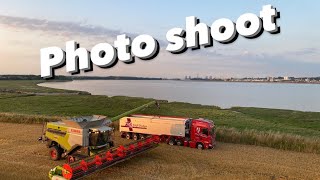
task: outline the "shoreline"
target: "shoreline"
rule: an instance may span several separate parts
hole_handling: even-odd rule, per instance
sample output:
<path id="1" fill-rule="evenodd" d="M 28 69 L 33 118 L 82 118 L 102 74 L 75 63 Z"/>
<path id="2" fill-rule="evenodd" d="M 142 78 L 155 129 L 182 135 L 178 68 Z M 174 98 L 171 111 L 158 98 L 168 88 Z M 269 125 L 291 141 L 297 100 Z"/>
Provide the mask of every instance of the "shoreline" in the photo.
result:
<path id="1" fill-rule="evenodd" d="M 72 79 L 70 80 L 47 80 L 49 81 L 44 80 L 44 82 L 60 82 L 79 81 L 95 81 L 99 80 L 104 81 L 143 81 L 169 81 L 194 82 L 210 82 L 214 83 L 219 82 L 224 83 L 222 82 L 229 83 L 257 83 L 276 84 L 305 84 L 320 85 L 320 81 L 318 82 L 304 82 L 286 81 L 273 81 L 275 82 L 267 81 L 236 81 L 210 80 L 204 80 L 206 79 L 200 80 L 192 80 L 174 79 Z"/>
<path id="2" fill-rule="evenodd" d="M 312 85 L 316 84 L 319 85 L 320 83 L 320 82 L 316 82 L 312 83 L 308 82 L 289 82 L 291 81 L 285 82 L 286 81 L 280 82 L 276 82 L 260 81 L 219 81 L 203 80 L 175 80 L 178 81 L 184 81 L 201 82 L 217 82 L 234 83 L 258 83 L 275 84 L 314 84 Z"/>
<path id="3" fill-rule="evenodd" d="M 253 108 L 264 109 L 277 110 L 287 111 L 308 112 L 320 112 L 320 110 L 318 111 L 293 109 L 279 108 L 273 107 L 245 106 L 237 105 L 225 107 L 222 107 L 218 105 L 201 103 L 197 103 L 175 100 L 162 99 L 162 100 L 166 100 L 170 102 L 187 103 L 196 105 L 209 106 L 217 107 L 221 109 L 222 110 L 230 110 L 233 108 L 241 107 L 242 108 Z M 83 95 L 96 95 L 101 96 L 112 97 L 121 96 L 126 97 L 141 98 L 146 99 L 150 98 L 158 100 L 157 99 L 159 98 L 147 97 L 137 96 L 121 95 L 117 95 L 97 94 L 93 94 L 90 92 L 86 91 L 72 90 L 60 88 L 57 88 L 45 86 L 39 85 L 43 83 L 47 83 L 46 81 L 42 82 L 38 82 L 37 86 L 42 87 L 56 89 L 60 90 L 77 91 L 74 93 L 62 93 L 62 95 L 64 94 L 68 95 L 73 94 L 78 95 L 76 94 Z M 81 79 L 81 80 L 58 81 L 52 81 L 48 82 L 48 83 L 53 82 L 67 82 L 78 81 L 82 81 L 85 79 Z M 269 82 L 233 82 L 236 83 L 257 83 L 266 84 Z M 198 80 L 194 81 L 192 80 L 188 80 L 184 82 L 208 82 L 206 81 L 202 81 Z M 280 82 L 276 84 L 299 84 L 297 83 Z M 163 81 L 179 81 L 181 82 L 185 80 L 162 80 Z M 214 82 L 227 83 L 234 83 L 232 82 L 218 81 L 214 81 Z M 149 80 L 135 80 L 138 81 L 151 81 Z M 101 80 L 93 80 L 96 81 L 107 81 L 103 80 L 99 79 Z M 125 80 L 114 80 L 116 81 L 127 81 Z M 113 81 L 113 80 L 106 80 L 108 81 Z M 135 81 L 133 80 L 127 80 L 130 81 Z M 48 95 L 53 95 L 49 93 Z M 160 80 L 156 80 L 156 81 L 160 81 Z M 89 80 L 90 82 L 92 79 Z M 85 81 L 89 81 L 87 80 L 85 80 Z M 273 83 L 268 83 L 271 84 Z"/>

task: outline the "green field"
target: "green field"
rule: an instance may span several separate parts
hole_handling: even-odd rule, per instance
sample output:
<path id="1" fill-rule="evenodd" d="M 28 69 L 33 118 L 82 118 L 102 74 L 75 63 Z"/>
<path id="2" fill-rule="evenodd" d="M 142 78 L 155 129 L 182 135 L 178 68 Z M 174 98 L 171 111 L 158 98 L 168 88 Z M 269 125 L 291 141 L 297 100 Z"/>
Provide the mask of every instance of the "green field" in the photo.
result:
<path id="1" fill-rule="evenodd" d="M 284 149 L 313 152 L 320 152 L 320 112 L 305 112 L 285 110 L 254 108 L 235 107 L 230 109 L 221 109 L 218 107 L 176 102 L 170 103 L 162 103 L 160 109 L 153 107 L 146 108 L 136 113 L 148 114 L 167 115 L 191 117 L 196 118 L 201 117 L 213 120 L 217 126 L 218 137 L 221 141 L 260 145 Z M 119 96 L 113 97 L 90 95 L 69 95 L 65 94 L 57 95 L 37 95 L 29 96 L 22 94 L 10 93 L 0 94 L 0 121 L 7 122 L 39 122 L 45 120 L 56 119 L 62 116 L 74 116 L 98 114 L 105 115 L 109 117 L 113 117 L 117 115 L 146 103 L 152 99 L 136 98 Z M 34 93 L 43 92 L 49 93 L 54 92 L 73 92 L 46 88 L 36 86 L 37 81 L 0 81 L 0 89 L 11 89 L 32 92 Z M 307 147 L 314 146 L 312 150 L 306 150 Z M 269 141 L 273 141 L 273 144 L 269 144 Z M 297 146 L 291 147 L 292 143 Z M 265 138 L 269 138 L 268 142 Z"/>
<path id="2" fill-rule="evenodd" d="M 3 93 L 76 93 L 80 91 L 75 91 L 59 89 L 55 89 L 44 87 L 38 86 L 36 85 L 40 83 L 45 81 L 37 80 L 0 80 L 0 92 Z"/>

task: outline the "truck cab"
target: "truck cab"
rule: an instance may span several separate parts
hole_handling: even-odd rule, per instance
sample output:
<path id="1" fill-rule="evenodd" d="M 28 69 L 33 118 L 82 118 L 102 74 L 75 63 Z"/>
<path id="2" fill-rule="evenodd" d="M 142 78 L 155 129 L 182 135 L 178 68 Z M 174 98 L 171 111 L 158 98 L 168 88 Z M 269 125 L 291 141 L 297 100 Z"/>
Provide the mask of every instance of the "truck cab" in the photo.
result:
<path id="1" fill-rule="evenodd" d="M 210 149 L 214 148 L 216 143 L 215 140 L 216 135 L 215 132 L 215 126 L 213 122 L 212 121 L 200 118 L 201 119 L 195 119 L 191 120 L 190 135 L 189 133 L 190 139 L 190 141 L 189 142 L 191 147 L 194 147 L 200 149 Z"/>

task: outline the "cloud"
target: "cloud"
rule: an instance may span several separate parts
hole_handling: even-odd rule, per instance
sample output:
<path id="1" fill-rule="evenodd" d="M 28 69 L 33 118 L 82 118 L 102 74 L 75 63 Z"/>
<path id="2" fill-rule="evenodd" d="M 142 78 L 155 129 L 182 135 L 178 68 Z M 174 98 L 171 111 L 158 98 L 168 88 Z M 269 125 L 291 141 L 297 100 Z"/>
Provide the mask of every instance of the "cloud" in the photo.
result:
<path id="1" fill-rule="evenodd" d="M 108 42 L 112 44 L 115 39 L 117 35 L 124 34 L 132 38 L 137 37 L 135 36 L 139 35 L 131 32 L 123 32 L 119 30 L 115 30 L 107 28 L 102 26 L 92 25 L 86 23 L 80 22 L 70 22 L 52 21 L 44 19 L 36 19 L 21 17 L 6 16 L 0 15 L 0 24 L 4 25 L 10 28 L 19 29 L 24 29 L 32 31 L 40 31 L 49 33 L 71 39 L 75 37 L 79 37 L 88 39 L 88 41 L 96 43 L 101 42 L 101 40 Z M 198 50 L 193 51 L 189 50 L 185 53 L 188 56 L 200 56 L 209 58 L 211 57 L 220 58 L 237 59 L 241 58 L 248 59 L 253 59 L 262 60 L 271 56 L 283 57 L 285 59 L 291 59 L 295 61 L 312 62 L 319 62 L 316 60 L 320 57 L 320 52 L 318 48 L 305 48 L 279 53 L 273 53 L 259 52 L 257 51 L 253 52 L 245 48 L 239 48 L 220 46 L 216 42 L 217 47 L 202 48 Z M 162 49 L 164 49 L 167 44 L 167 42 L 158 39 L 159 42 Z M 16 43 L 19 41 L 17 40 L 11 43 Z M 309 57 L 307 59 L 303 57 Z"/>
<path id="2" fill-rule="evenodd" d="M 275 52 L 266 52 L 262 50 L 257 50 L 253 51 L 248 48 L 218 48 L 216 49 L 211 47 L 207 49 L 203 48 L 201 50 L 193 51 L 187 51 L 188 55 L 193 56 L 201 56 L 209 58 L 228 59 L 238 60 L 238 62 L 248 61 L 254 63 L 263 63 L 270 62 L 274 60 L 281 61 L 285 64 L 286 63 L 295 63 L 293 62 L 302 63 L 315 64 L 320 65 L 320 49 L 311 47 L 312 48 L 301 48 L 293 49 L 289 51 Z"/>
<path id="3" fill-rule="evenodd" d="M 97 26 L 72 22 L 51 21 L 43 19 L 36 19 L 19 17 L 5 16 L 0 15 L 0 24 L 2 24 L 12 28 L 16 28 L 18 29 L 20 28 L 30 30 L 48 31 L 51 32 L 56 31 L 69 33 L 75 34 L 73 33 L 84 35 L 90 35 L 99 36 L 110 35 L 115 36 L 121 33 L 119 30 L 111 30 L 101 26 Z"/>
<path id="4" fill-rule="evenodd" d="M 319 55 L 320 53 L 320 49 L 318 48 L 303 48 L 296 51 L 292 51 L 288 53 L 290 53 L 301 56 L 302 54 L 302 56 L 305 55 Z"/>
<path id="5" fill-rule="evenodd" d="M 135 63 L 129 65 L 119 62 L 115 67 L 108 69 L 95 68 L 90 74 L 81 72 L 81 75 L 120 75 L 143 76 L 176 77 L 183 77 L 186 75 L 212 75 L 216 77 L 222 76 L 226 77 L 235 76 L 239 77 L 248 76 L 265 76 L 288 75 L 292 76 L 305 75 L 318 75 L 319 69 L 319 49 L 311 47 L 279 52 L 265 52 L 264 49 L 258 51 L 254 51 L 246 47 L 225 46 L 215 43 L 213 47 L 203 48 L 194 51 L 190 50 L 182 54 L 171 54 L 163 49 L 168 43 L 158 39 L 162 49 L 159 54 L 154 60 L 148 61 L 137 60 Z M 5 28 L 0 28 L 0 34 L 2 30 L 7 31 L 5 41 L 0 42 L 0 45 L 4 47 L 0 53 L 4 58 L 0 59 L 3 63 L 0 69 L 0 73 L 7 73 L 14 72 L 39 74 L 39 49 L 44 47 L 55 46 L 59 46 L 63 47 L 65 42 L 69 40 L 76 40 L 84 47 L 89 48 L 98 43 L 107 42 L 112 44 L 117 35 L 124 34 L 132 38 L 138 35 L 133 32 L 123 32 L 119 30 L 113 30 L 102 26 L 90 25 L 86 23 L 78 22 L 69 22 L 53 21 L 42 19 L 36 19 L 20 17 L 4 16 L 0 16 L 0 26 Z M 65 68 L 61 68 L 58 72 L 65 73 Z M 10 59 L 10 63 L 5 62 L 5 59 Z"/>
<path id="6" fill-rule="evenodd" d="M 119 30 L 115 30 L 104 27 L 103 26 L 93 25 L 81 22 L 72 22 L 52 21 L 44 19 L 37 19 L 21 17 L 6 16 L 0 15 L 0 24 L 7 26 L 8 28 L 19 29 L 23 29 L 33 31 L 40 31 L 45 32 L 52 33 L 56 35 L 67 37 L 76 37 L 78 36 L 91 38 L 102 39 L 106 40 L 110 43 L 115 40 L 117 35 L 125 34 L 132 39 L 138 35 L 138 34 L 127 32 L 123 32 Z M 161 40 L 157 40 L 162 48 L 165 44 L 165 42 Z"/>

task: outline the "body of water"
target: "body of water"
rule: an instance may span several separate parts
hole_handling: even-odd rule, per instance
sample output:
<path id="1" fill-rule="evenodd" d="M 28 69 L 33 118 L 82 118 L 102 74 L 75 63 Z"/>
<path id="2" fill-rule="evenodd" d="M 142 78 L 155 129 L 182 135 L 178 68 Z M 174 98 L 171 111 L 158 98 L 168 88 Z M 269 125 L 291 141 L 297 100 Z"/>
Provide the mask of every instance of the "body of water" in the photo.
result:
<path id="1" fill-rule="evenodd" d="M 282 109 L 288 109 L 306 111 L 315 111 L 320 112 L 320 85 L 316 84 L 312 84 L 258 83 L 217 82 L 190 81 L 150 80 L 76 80 L 78 81 L 60 82 L 46 82 L 39 85 L 42 86 L 63 89 L 85 91 L 89 92 L 94 95 L 100 95 L 115 96 L 119 95 L 136 97 L 140 97 L 160 99 L 171 101 L 176 101 L 207 105 L 215 105 L 224 108 L 229 108 L 233 106 L 252 107 L 258 107 Z"/>

